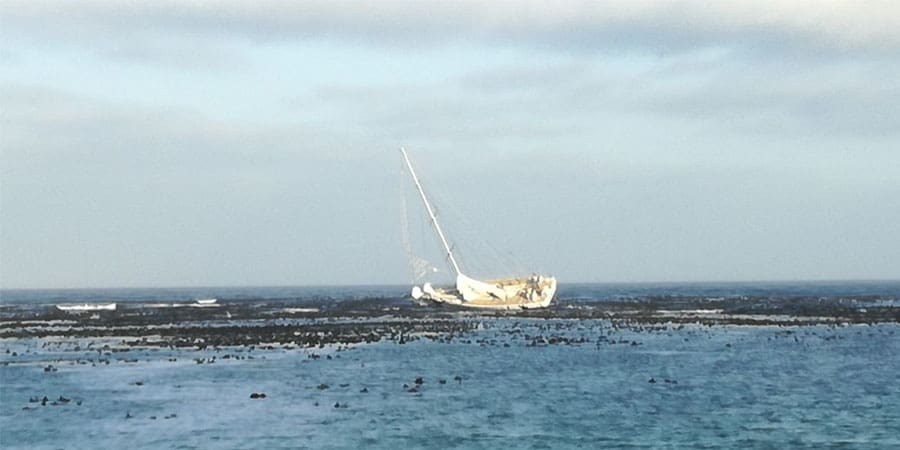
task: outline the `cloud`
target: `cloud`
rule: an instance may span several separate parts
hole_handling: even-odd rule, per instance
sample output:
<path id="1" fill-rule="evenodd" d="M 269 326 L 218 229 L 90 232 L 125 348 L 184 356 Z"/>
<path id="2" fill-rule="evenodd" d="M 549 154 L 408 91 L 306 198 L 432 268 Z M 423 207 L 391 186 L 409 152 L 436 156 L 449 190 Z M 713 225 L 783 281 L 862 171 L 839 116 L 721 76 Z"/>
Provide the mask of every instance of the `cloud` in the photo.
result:
<path id="1" fill-rule="evenodd" d="M 265 185 L 267 177 L 293 177 L 294 173 L 288 168 L 316 164 L 332 167 L 350 158 L 366 162 L 361 139 L 353 134 L 313 127 L 297 120 L 265 121 L 219 118 L 205 111 L 171 106 L 147 105 L 98 99 L 40 85 L 0 84 L 0 124 L 3 130 L 2 172 L 20 181 L 30 174 L 77 176 L 86 179 L 118 173 L 132 178 L 166 178 L 193 177 L 203 174 L 239 181 L 258 176 Z"/>
<path id="2" fill-rule="evenodd" d="M 533 1 L 495 2 L 459 0 L 455 1 L 409 1 L 363 2 L 323 1 L 291 2 L 286 1 L 130 2 L 100 1 L 77 2 L 7 1 L 0 6 L 4 27 L 35 39 L 129 39 L 143 35 L 213 36 L 264 41 L 311 39 L 332 39 L 413 47 L 463 41 L 493 42 L 499 45 L 542 47 L 582 51 L 638 49 L 654 52 L 668 52 L 724 45 L 758 52 L 789 48 L 802 52 L 896 52 L 900 47 L 900 6 L 891 1 L 776 1 L 710 2 L 695 0 L 662 2 L 638 0 L 597 2 L 579 1 L 558 3 Z"/>
<path id="3" fill-rule="evenodd" d="M 654 114 L 664 118 L 704 122 L 741 133 L 795 134 L 817 132 L 847 135 L 894 136 L 900 127 L 898 109 L 900 87 L 892 75 L 900 68 L 900 5 L 886 1 L 859 2 L 849 1 L 660 2 L 638 1 L 579 1 L 556 4 L 543 2 L 413 1 L 365 2 L 318 1 L 302 2 L 269 1 L 151 2 L 5 2 L 0 5 L 4 34 L 31 45 L 89 46 L 101 55 L 119 62 L 138 61 L 182 69 L 238 69 L 252 64 L 242 43 L 296 42 L 309 40 L 349 42 L 367 46 L 423 47 L 475 43 L 572 54 L 576 57 L 532 65 L 482 68 L 450 83 L 370 86 L 319 86 L 316 101 L 333 105 L 320 110 L 353 119 L 369 131 L 391 129 L 386 135 L 406 137 L 445 135 L 476 140 L 505 135 L 526 138 L 579 132 L 589 114 L 610 113 Z M 620 57 L 622 52 L 635 52 L 650 56 L 636 63 Z M 617 53 L 609 58 L 595 56 L 593 52 Z M 630 64 L 636 67 L 623 72 L 617 66 Z M 553 113 L 553 123 L 539 119 Z"/>
<path id="4" fill-rule="evenodd" d="M 391 205 L 385 193 L 396 187 L 396 180 L 384 180 L 396 173 L 378 166 L 357 138 L 287 120 L 275 123 L 218 118 L 196 110 L 102 100 L 42 86 L 0 84 L 0 125 L 3 131 L 0 164 L 2 242 L 4 261 L 0 277 L 5 287 L 218 283 L 216 284 L 326 282 L 364 283 L 365 271 L 336 272 L 329 266 L 349 268 L 380 264 L 365 246 L 394 249 L 397 241 L 382 218 Z M 316 255 L 332 255 L 326 265 Z M 386 146 L 370 143 L 370 147 L 388 151 Z M 361 222 L 370 228 L 361 234 Z"/>
<path id="5" fill-rule="evenodd" d="M 398 83 L 375 86 L 326 86 L 318 89 L 316 98 L 303 104 L 328 105 L 323 113 L 352 120 L 359 126 L 399 136 L 439 140 L 483 146 L 492 142 L 533 148 L 535 142 L 556 142 L 579 138 L 587 142 L 602 142 L 602 137 L 617 134 L 625 123 L 639 121 L 651 129 L 695 130 L 699 133 L 731 140 L 738 137 L 839 139 L 860 141 L 896 137 L 900 131 L 900 83 L 889 74 L 900 71 L 900 62 L 824 62 L 783 65 L 749 62 L 728 52 L 699 52 L 670 58 L 658 58 L 634 66 L 617 60 L 597 62 L 589 60 L 511 64 L 478 69 L 458 77 L 428 84 Z"/>
<path id="6" fill-rule="evenodd" d="M 129 41 L 112 40 L 99 47 L 98 56 L 122 63 L 138 62 L 181 70 L 196 70 L 217 71 L 226 70 L 231 72 L 247 68 L 251 65 L 251 61 L 242 54 L 225 45 L 210 38 L 175 38 L 162 36 L 154 39 L 140 39 Z"/>
<path id="7" fill-rule="evenodd" d="M 881 274 L 893 269 L 896 214 L 882 200 L 897 197 L 897 138 L 900 131 L 900 27 L 896 5 L 884 2 L 565 2 L 562 6 L 535 2 L 77 2 L 0 2 L 0 109 L 4 255 L 18 263 L 0 275 L 21 285 L 175 283 L 343 282 L 400 279 L 380 272 L 397 247 L 389 199 L 396 185 L 396 145 L 406 144 L 419 159 L 429 185 L 468 201 L 474 217 L 522 217 L 514 231 L 498 224 L 489 241 L 528 244 L 529 258 L 586 280 L 597 276 L 583 270 L 609 270 L 610 279 L 725 277 L 707 258 L 727 259 L 740 277 L 816 276 L 820 261 L 869 255 L 865 270 L 836 264 L 833 273 Z M 597 255 L 623 255 L 632 272 L 618 274 Z M 831 243 L 852 236 L 841 255 L 829 255 Z M 687 272 L 666 272 L 688 258 L 696 265 Z M 771 252 L 790 262 L 770 270 Z M 731 258 L 731 242 L 751 258 Z M 202 274 L 211 259 L 228 264 Z M 84 267 L 84 261 L 100 261 L 108 267 Z M 658 257 L 658 245 L 668 245 L 668 256 Z M 869 249 L 857 253 L 854 241 Z"/>

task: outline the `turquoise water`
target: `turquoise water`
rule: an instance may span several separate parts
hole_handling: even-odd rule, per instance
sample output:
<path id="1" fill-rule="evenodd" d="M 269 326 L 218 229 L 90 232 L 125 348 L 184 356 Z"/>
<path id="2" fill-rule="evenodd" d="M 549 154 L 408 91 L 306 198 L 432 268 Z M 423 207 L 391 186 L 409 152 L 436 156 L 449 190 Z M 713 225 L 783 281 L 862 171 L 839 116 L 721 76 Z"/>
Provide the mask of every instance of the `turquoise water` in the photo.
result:
<path id="1" fill-rule="evenodd" d="M 118 355 L 137 362 L 114 361 L 96 366 L 74 363 L 97 352 L 57 351 L 31 339 L 2 343 L 34 363 L 1 366 L 0 444 L 6 448 L 408 448 L 777 447 L 897 448 L 900 444 L 900 328 L 896 324 L 798 328 L 726 326 L 652 330 L 615 328 L 605 321 L 535 321 L 484 319 L 482 329 L 447 343 L 423 339 L 404 344 L 385 341 L 344 350 L 314 349 L 322 357 L 312 360 L 309 350 L 224 349 L 213 351 L 142 350 Z M 530 345 L 536 335 L 586 341 L 578 344 Z M 63 395 L 72 401 L 55 406 L 29 402 L 29 398 L 46 396 L 52 401 Z M 418 392 L 407 392 L 416 377 L 424 378 Z M 197 364 L 195 359 L 215 357 L 216 363 Z M 265 392 L 266 399 L 250 399 L 253 392 Z M 253 356 L 249 359 L 222 358 L 226 355 Z M 59 369 L 46 373 L 48 363 Z"/>
<path id="2" fill-rule="evenodd" d="M 468 318 L 481 326 L 475 331 L 449 339 L 425 337 L 401 344 L 394 340 L 357 346 L 304 349 L 222 348 L 215 350 L 146 348 L 108 354 L 96 352 L 107 340 L 61 338 L 0 340 L 0 447 L 5 449 L 186 448 L 666 448 L 900 448 L 900 325 L 895 323 L 841 326 L 645 326 L 598 320 L 527 319 L 511 318 Z M 403 287 L 363 288 L 209 288 L 176 290 L 4 291 L 3 302 L 15 313 L 60 301 L 164 301 L 207 297 L 269 299 L 299 304 L 379 295 L 400 300 Z M 883 283 L 664 285 L 566 285 L 560 292 L 561 304 L 664 295 L 736 296 L 747 295 L 787 298 L 798 296 L 838 298 L 848 295 L 878 295 L 872 303 L 896 305 L 900 282 Z M 252 393 L 266 393 L 264 399 L 250 399 Z"/>

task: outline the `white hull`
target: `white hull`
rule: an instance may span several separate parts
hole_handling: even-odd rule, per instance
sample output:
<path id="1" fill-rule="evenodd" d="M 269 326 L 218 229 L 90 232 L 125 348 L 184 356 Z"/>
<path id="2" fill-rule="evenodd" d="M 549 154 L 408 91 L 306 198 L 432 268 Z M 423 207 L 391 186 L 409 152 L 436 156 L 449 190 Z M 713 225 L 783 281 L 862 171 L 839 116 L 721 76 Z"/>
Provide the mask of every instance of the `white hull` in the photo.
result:
<path id="1" fill-rule="evenodd" d="M 503 280 L 495 280 L 484 283 L 495 287 L 492 293 L 466 297 L 458 289 L 444 288 L 434 288 L 427 284 L 421 288 L 417 286 L 413 288 L 412 295 L 415 300 L 453 305 L 465 308 L 497 310 L 515 310 L 547 308 L 555 296 L 557 285 L 555 278 L 532 277 L 527 279 L 516 278 Z"/>

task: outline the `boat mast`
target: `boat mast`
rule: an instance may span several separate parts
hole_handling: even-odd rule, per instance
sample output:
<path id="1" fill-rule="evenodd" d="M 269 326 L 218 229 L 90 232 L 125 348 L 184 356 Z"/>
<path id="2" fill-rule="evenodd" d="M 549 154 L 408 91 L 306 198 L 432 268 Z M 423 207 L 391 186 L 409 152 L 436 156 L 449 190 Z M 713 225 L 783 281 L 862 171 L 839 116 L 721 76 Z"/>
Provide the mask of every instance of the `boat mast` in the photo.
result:
<path id="1" fill-rule="evenodd" d="M 412 177 L 415 185 L 419 193 L 429 215 L 432 224 L 438 236 L 457 275 L 461 274 L 460 268 L 453 255 L 450 247 L 445 237 L 421 185 L 408 157 L 406 150 L 402 147 L 399 148 Z"/>

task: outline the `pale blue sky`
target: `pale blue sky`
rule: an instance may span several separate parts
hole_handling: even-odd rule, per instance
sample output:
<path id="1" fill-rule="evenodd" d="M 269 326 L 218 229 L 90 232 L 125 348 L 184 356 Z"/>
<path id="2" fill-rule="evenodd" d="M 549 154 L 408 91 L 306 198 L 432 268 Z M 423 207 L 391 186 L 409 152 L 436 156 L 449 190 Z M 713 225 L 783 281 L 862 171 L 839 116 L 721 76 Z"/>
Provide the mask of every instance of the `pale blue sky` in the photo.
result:
<path id="1" fill-rule="evenodd" d="M 589 2 L 551 6 L 535 2 L 196 2 L 7 2 L 0 8 L 0 287 L 39 287 L 358 284 L 407 282 L 406 256 L 400 245 L 399 145 L 407 147 L 447 213 L 447 227 L 463 255 L 479 260 L 478 240 L 510 251 L 525 269 L 555 274 L 563 281 L 635 281 L 880 279 L 900 277 L 900 64 L 900 10 L 891 2 Z M 461 264 L 481 270 L 481 260 Z M 455 222 L 450 210 L 468 218 Z"/>

